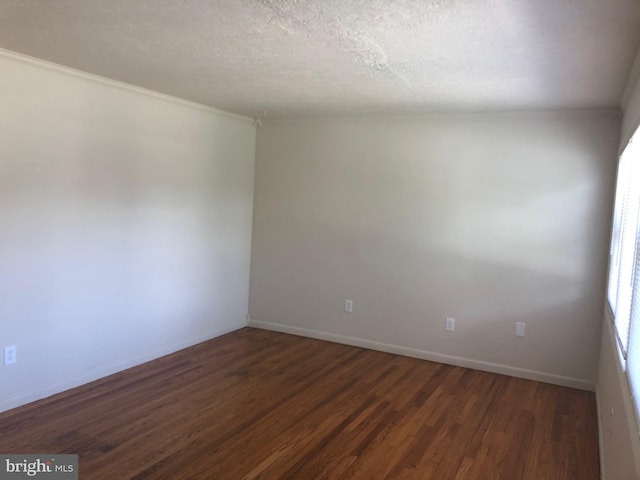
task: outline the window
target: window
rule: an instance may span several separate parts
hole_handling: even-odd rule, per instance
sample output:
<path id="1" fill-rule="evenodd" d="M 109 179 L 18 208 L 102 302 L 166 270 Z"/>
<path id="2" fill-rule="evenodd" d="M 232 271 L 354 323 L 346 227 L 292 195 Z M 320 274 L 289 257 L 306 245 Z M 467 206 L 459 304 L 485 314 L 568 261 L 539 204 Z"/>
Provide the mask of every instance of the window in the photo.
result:
<path id="1" fill-rule="evenodd" d="M 640 127 L 635 133 L 621 155 L 619 162 L 611 245 L 607 296 L 613 317 L 617 342 L 632 391 L 637 412 L 640 412 L 640 231 L 639 227 L 640 199 Z"/>

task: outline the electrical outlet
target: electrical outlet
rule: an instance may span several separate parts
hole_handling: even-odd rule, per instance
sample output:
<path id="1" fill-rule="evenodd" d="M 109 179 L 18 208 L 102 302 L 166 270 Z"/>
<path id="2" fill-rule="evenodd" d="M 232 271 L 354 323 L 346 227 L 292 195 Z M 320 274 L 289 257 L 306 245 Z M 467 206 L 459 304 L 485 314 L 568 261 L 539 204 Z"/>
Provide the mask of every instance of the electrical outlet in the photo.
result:
<path id="1" fill-rule="evenodd" d="M 13 346 L 7 346 L 4 351 L 5 353 L 5 361 L 4 359 L 5 366 L 10 365 L 16 363 L 16 347 L 15 345 Z"/>
<path id="2" fill-rule="evenodd" d="M 450 317 L 446 317 L 445 326 L 445 331 L 453 332 L 455 329 L 455 318 Z"/>
<path id="3" fill-rule="evenodd" d="M 525 325 L 527 325 L 523 322 L 516 322 L 516 326 L 515 335 L 521 337 L 525 336 Z"/>
<path id="4" fill-rule="evenodd" d="M 353 301 L 348 299 L 345 300 L 344 308 L 345 312 L 350 313 L 354 312 L 353 311 Z"/>

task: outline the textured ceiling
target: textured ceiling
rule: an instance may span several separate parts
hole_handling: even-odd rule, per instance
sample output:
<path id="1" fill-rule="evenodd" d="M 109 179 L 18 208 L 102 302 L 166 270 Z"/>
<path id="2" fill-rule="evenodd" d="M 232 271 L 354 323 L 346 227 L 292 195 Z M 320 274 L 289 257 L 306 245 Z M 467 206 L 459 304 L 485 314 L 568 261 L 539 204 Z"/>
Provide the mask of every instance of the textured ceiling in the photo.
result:
<path id="1" fill-rule="evenodd" d="M 618 105 L 640 38 L 640 0 L 191 0 L 0 0 L 0 47 L 219 108 L 256 117 L 361 113 L 423 113 L 428 112 L 598 107 Z"/>

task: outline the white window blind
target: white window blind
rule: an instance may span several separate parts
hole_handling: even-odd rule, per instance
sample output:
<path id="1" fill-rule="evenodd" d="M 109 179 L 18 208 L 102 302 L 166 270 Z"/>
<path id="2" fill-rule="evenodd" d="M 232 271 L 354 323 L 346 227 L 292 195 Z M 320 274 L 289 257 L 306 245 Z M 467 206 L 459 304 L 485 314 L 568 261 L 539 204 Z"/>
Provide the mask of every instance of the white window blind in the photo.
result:
<path id="1" fill-rule="evenodd" d="M 639 227 L 640 199 L 640 129 L 638 129 L 624 150 L 619 162 L 611 245 L 608 286 L 608 300 L 613 314 L 616 337 L 623 361 L 623 367 L 626 371 L 636 407 L 636 412 L 640 412 L 640 231 Z"/>

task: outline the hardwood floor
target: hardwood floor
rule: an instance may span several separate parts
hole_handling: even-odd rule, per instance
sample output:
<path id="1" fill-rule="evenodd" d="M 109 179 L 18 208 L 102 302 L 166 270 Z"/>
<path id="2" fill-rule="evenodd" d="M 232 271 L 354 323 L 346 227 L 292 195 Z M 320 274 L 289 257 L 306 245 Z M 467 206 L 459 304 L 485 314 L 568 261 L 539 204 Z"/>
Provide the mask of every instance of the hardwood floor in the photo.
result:
<path id="1" fill-rule="evenodd" d="M 599 470 L 596 407 L 593 393 L 267 331 L 246 328 L 50 398 L 0 414 L 0 453 L 78 453 L 81 479 L 358 479 L 509 479 L 598 479 Z"/>

